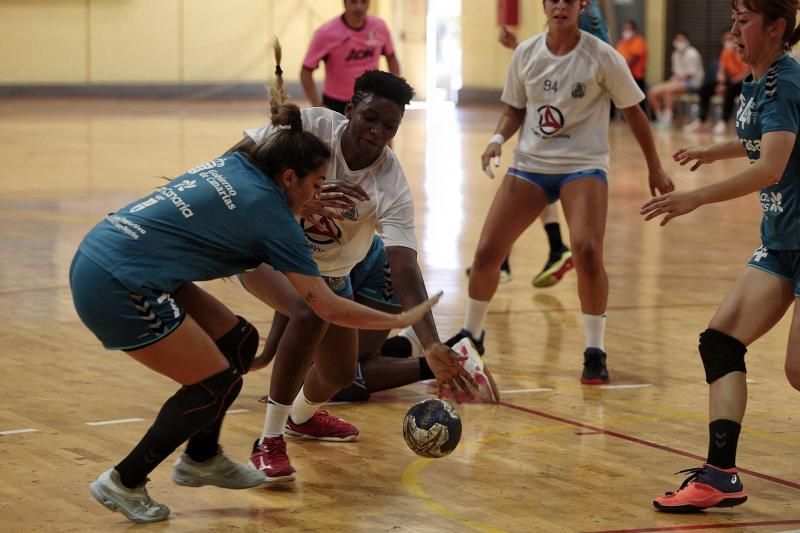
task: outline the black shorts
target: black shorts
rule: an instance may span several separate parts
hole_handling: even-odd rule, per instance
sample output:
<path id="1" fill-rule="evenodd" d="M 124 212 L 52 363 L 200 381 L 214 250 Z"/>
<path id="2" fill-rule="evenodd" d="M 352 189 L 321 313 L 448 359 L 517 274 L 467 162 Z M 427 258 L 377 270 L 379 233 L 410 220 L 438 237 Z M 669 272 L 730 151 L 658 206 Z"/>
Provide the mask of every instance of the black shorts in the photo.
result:
<path id="1" fill-rule="evenodd" d="M 348 102 L 335 99 L 323 94 L 322 98 L 323 100 L 323 105 L 327 108 L 337 112 L 343 115 L 345 114 L 345 107 Z"/>

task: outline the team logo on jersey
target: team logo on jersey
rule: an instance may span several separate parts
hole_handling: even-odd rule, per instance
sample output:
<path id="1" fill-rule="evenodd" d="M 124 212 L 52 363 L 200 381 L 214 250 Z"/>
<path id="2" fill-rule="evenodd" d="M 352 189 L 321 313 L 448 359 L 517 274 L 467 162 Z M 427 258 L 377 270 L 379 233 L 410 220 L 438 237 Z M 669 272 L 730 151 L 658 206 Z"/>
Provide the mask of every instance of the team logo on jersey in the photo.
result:
<path id="1" fill-rule="evenodd" d="M 571 94 L 573 98 L 583 98 L 586 93 L 586 85 L 581 82 L 576 82 L 572 87 Z"/>
<path id="2" fill-rule="evenodd" d="M 345 210 L 341 213 L 343 217 L 344 217 L 352 221 L 356 221 L 357 220 L 359 215 L 358 210 L 356 206 L 353 206 L 346 210 Z"/>
<path id="3" fill-rule="evenodd" d="M 537 111 L 539 114 L 539 131 L 546 136 L 553 135 L 563 128 L 565 122 L 563 114 L 558 108 L 550 105 L 546 105 L 538 108 Z"/>
<path id="4" fill-rule="evenodd" d="M 301 219 L 301 225 L 308 240 L 314 243 L 323 245 L 335 243 L 340 244 L 342 233 L 341 228 L 336 224 L 334 220 L 328 217 L 323 217 L 315 224 L 305 219 Z"/>

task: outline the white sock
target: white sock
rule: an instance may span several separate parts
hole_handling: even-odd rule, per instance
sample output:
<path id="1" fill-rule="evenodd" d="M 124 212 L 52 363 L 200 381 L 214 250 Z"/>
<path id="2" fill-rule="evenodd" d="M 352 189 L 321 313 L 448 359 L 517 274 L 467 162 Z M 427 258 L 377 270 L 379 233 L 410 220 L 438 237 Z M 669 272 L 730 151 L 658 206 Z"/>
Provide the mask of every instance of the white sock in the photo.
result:
<path id="1" fill-rule="evenodd" d="M 301 388 L 291 407 L 290 417 L 295 424 L 301 424 L 306 422 L 312 417 L 319 407 L 323 406 L 326 402 L 318 403 L 312 403 L 304 396 L 304 388 Z"/>
<path id="2" fill-rule="evenodd" d="M 269 398 L 267 404 L 264 426 L 262 432 L 262 438 L 273 438 L 283 435 L 285 426 L 289 416 L 291 405 L 286 405 L 280 404 Z"/>
<path id="3" fill-rule="evenodd" d="M 584 313 L 582 314 L 583 318 L 587 347 L 594 347 L 604 351 L 604 336 L 606 321 L 606 314 L 600 315 L 589 315 Z"/>
<path id="4" fill-rule="evenodd" d="M 485 320 L 490 303 L 490 301 L 484 301 L 468 298 L 464 327 L 476 339 L 478 339 L 482 333 Z"/>

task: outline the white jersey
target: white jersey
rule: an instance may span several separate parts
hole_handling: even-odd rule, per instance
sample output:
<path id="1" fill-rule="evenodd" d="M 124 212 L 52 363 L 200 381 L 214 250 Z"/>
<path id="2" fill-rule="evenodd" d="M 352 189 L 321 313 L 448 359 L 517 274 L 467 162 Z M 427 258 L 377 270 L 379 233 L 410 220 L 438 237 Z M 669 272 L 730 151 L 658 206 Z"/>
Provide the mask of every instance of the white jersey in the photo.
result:
<path id="1" fill-rule="evenodd" d="M 566 55 L 556 56 L 546 47 L 546 34 L 537 35 L 522 42 L 513 54 L 501 100 L 512 107 L 527 110 L 512 162 L 513 167 L 524 171 L 549 174 L 568 173 L 597 168 L 607 171 L 609 157 L 608 132 L 611 99 L 618 108 L 632 107 L 644 99 L 644 95 L 635 82 L 624 59 L 613 47 L 582 30 L 578 45 Z"/>
<path id="2" fill-rule="evenodd" d="M 682 52 L 674 50 L 671 56 L 671 67 L 673 76 L 683 79 L 687 79 L 691 88 L 698 89 L 702 86 L 705 75 L 702 58 L 696 48 L 689 46 L 686 50 Z"/>
<path id="3" fill-rule="evenodd" d="M 345 276 L 367 254 L 376 230 L 386 246 L 402 246 L 416 251 L 417 247 L 414 225 L 414 204 L 407 181 L 396 155 L 387 147 L 374 163 L 365 169 L 353 171 L 348 168 L 341 150 L 341 137 L 348 120 L 340 114 L 325 108 L 309 108 L 301 110 L 303 129 L 316 135 L 329 146 L 333 155 L 325 178 L 360 185 L 370 197 L 369 201 L 358 201 L 354 207 L 343 212 L 344 220 L 336 220 L 325 216 L 314 225 L 310 221 L 300 220 L 313 252 L 313 256 L 323 276 Z M 270 124 L 258 128 L 245 130 L 245 134 L 257 142 L 261 142 L 280 129 Z"/>

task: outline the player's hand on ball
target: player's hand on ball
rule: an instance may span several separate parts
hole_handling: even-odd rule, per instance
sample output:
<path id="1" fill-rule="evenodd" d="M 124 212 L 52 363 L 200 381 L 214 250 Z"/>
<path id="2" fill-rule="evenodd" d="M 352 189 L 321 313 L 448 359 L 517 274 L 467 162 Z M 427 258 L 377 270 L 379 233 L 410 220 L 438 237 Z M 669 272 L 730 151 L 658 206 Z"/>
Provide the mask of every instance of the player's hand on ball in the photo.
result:
<path id="1" fill-rule="evenodd" d="M 661 167 L 657 170 L 651 171 L 649 175 L 649 185 L 651 196 L 655 196 L 657 194 L 665 194 L 674 191 L 675 187 L 671 179 Z"/>
<path id="2" fill-rule="evenodd" d="M 430 368 L 437 380 L 437 393 L 440 398 L 444 388 L 448 388 L 454 393 L 461 390 L 471 398 L 475 397 L 473 391 L 478 389 L 478 385 L 460 362 L 467 360 L 467 356 L 462 356 L 447 346 L 441 343 L 437 343 L 430 346 L 425 352 L 425 357 Z M 455 393 L 454 398 L 458 401 Z"/>
<path id="3" fill-rule="evenodd" d="M 697 148 L 691 149 L 685 148 L 681 148 L 673 154 L 673 159 L 682 166 L 684 166 L 691 162 L 695 163 L 690 167 L 690 171 L 696 171 L 701 165 L 713 163 L 714 161 L 709 155 L 708 151 L 704 148 Z"/>
<path id="4" fill-rule="evenodd" d="M 652 198 L 641 207 L 640 212 L 645 218 L 646 222 L 660 215 L 665 215 L 660 224 L 662 226 L 666 225 L 671 219 L 688 213 L 694 210 L 701 205 L 701 201 L 694 191 L 687 192 L 673 192 L 660 196 Z"/>

